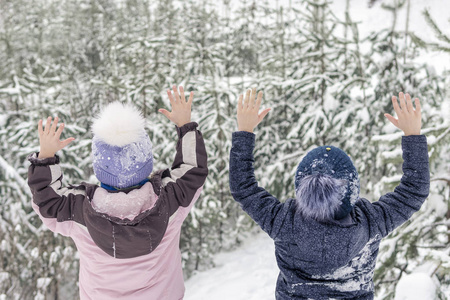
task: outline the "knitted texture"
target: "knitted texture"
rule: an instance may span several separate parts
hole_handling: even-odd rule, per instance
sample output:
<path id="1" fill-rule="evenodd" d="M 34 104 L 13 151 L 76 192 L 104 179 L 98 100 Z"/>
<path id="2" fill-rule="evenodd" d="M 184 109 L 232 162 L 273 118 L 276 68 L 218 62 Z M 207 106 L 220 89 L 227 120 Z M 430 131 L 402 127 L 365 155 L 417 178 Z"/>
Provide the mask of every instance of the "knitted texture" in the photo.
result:
<path id="1" fill-rule="evenodd" d="M 152 173 L 153 165 L 152 144 L 143 126 L 145 123 L 143 118 L 135 107 L 130 105 L 124 105 L 118 102 L 114 102 L 105 108 L 94 122 L 92 127 L 94 135 L 92 144 L 93 166 L 94 172 L 99 181 L 110 186 L 120 188 L 124 188 L 136 185 L 148 177 Z"/>

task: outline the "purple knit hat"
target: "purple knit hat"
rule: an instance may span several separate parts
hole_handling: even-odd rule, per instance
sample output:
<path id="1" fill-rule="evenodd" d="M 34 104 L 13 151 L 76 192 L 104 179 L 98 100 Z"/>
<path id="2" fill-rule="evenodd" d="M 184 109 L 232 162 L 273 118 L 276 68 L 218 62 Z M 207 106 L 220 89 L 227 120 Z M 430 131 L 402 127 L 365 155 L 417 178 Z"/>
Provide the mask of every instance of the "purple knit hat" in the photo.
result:
<path id="1" fill-rule="evenodd" d="M 124 188 L 136 185 L 144 180 L 151 174 L 153 167 L 152 145 L 150 140 L 144 129 L 145 122 L 138 109 L 131 105 L 125 105 L 119 102 L 115 102 L 108 105 L 95 120 L 93 124 L 92 129 L 94 135 L 92 143 L 93 165 L 94 172 L 99 181 L 107 185 L 118 188 Z"/>

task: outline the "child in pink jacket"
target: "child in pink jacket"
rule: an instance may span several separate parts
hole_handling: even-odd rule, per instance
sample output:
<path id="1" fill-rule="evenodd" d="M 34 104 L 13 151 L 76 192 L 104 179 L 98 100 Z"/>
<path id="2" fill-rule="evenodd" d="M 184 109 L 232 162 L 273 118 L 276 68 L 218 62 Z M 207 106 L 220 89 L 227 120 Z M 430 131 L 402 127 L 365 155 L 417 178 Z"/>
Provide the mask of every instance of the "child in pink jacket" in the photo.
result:
<path id="1" fill-rule="evenodd" d="M 153 167 L 152 145 L 144 129 L 144 120 L 136 108 L 116 102 L 105 108 L 94 122 L 92 147 L 94 172 L 100 182 L 100 186 L 83 182 L 76 186 L 62 187 L 62 175 L 59 159 L 55 154 L 75 139 L 59 140 L 65 124 L 58 125 L 58 118 L 48 118 L 44 129 L 40 119 L 38 126 L 40 141 L 40 152 L 29 156 L 30 163 L 28 181 L 33 197 L 32 206 L 49 229 L 73 239 L 77 247 L 80 259 L 79 287 L 81 300 L 92 299 L 96 300 L 123 299 L 143 300 L 158 299 L 177 300 L 183 298 L 184 289 L 179 242 L 182 223 L 200 194 L 207 175 L 207 156 L 202 134 L 196 129 L 198 125 L 191 121 L 192 92 L 186 102 L 183 89 L 173 86 L 173 93 L 168 89 L 172 112 L 162 109 L 158 110 L 176 124 L 178 136 L 175 159 L 172 168 L 155 172 L 150 177 Z"/>

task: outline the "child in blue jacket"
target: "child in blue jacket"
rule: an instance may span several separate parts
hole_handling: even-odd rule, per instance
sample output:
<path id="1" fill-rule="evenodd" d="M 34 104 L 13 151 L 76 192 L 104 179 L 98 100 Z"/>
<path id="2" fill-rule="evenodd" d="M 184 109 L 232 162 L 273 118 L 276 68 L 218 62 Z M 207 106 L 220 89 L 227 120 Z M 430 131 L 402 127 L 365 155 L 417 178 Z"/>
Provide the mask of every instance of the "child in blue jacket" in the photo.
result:
<path id="1" fill-rule="evenodd" d="M 359 181 L 357 171 L 348 155 L 338 148 L 328 145 L 319 147 L 309 152 L 299 164 L 295 177 L 296 198 L 287 200 L 283 203 L 259 186 L 255 178 L 253 166 L 254 161 L 253 152 L 255 141 L 254 129 L 270 110 L 259 111 L 262 99 L 261 91 L 256 100 L 256 89 L 240 96 L 237 109 L 238 131 L 233 133 L 230 157 L 230 186 L 233 197 L 275 242 L 275 254 L 280 271 L 276 287 L 276 299 L 374 299 L 373 275 L 381 239 L 410 218 L 419 209 L 429 194 L 430 179 L 426 136 L 420 135 L 421 123 L 421 111 L 419 99 L 415 99 L 415 110 L 410 95 L 399 94 L 400 105 L 396 97 L 392 97 L 392 102 L 398 118 L 385 114 L 389 121 L 404 132 L 402 139 L 403 159 L 403 175 L 400 183 L 393 192 L 384 195 L 374 203 L 359 197 Z"/>

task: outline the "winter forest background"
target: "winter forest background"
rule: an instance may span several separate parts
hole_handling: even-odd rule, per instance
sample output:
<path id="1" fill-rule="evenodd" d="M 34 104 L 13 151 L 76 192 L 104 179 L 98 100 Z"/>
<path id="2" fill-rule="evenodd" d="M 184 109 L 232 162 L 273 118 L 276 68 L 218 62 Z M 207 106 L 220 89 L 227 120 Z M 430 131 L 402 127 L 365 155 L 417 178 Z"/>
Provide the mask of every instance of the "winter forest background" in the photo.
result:
<path id="1" fill-rule="evenodd" d="M 54 1 L 0 0 L 0 299 L 77 299 L 78 255 L 72 241 L 47 231 L 30 207 L 31 196 L 26 183 L 28 163 L 25 156 L 39 148 L 36 125 L 40 118 L 58 115 L 67 125 L 64 133 L 77 139 L 67 150 L 60 152 L 66 184 L 84 181 L 96 182 L 91 166 L 91 119 L 102 107 L 112 101 L 132 102 L 142 109 L 154 147 L 155 169 L 166 168 L 173 160 L 176 135 L 174 128 L 156 109 L 168 106 L 165 90 L 173 84 L 183 84 L 187 90 L 196 90 L 193 119 L 199 122 L 207 144 L 210 174 L 201 197 L 182 228 L 181 245 L 186 279 L 197 271 L 212 268 L 214 254 L 236 248 L 256 227 L 232 199 L 228 185 L 228 155 L 231 144 L 231 133 L 236 130 L 235 109 L 237 95 L 252 85 L 264 91 L 264 106 L 274 108 L 257 131 L 256 172 L 261 185 L 281 199 L 294 196 L 294 171 L 302 156 L 314 146 L 330 144 L 343 148 L 353 159 L 360 175 L 362 196 L 374 201 L 397 185 L 401 176 L 401 132 L 387 123 L 382 113 L 393 113 L 390 96 L 403 90 L 421 99 L 423 110 L 423 132 L 428 137 L 432 183 L 430 196 L 423 208 L 407 223 L 387 238 L 380 251 L 375 278 L 377 298 L 394 300 L 396 284 L 402 277 L 419 271 L 427 274 L 438 286 L 441 300 L 450 289 L 450 32 L 450 13 L 448 0 L 419 1 L 415 0 L 330 1 L 318 0 L 71 0 Z M 381 11 L 377 29 L 367 33 L 363 16 L 358 15 L 354 6 Z M 423 25 L 420 32 L 411 29 L 419 20 Z M 435 9 L 424 9 L 424 2 Z"/>

